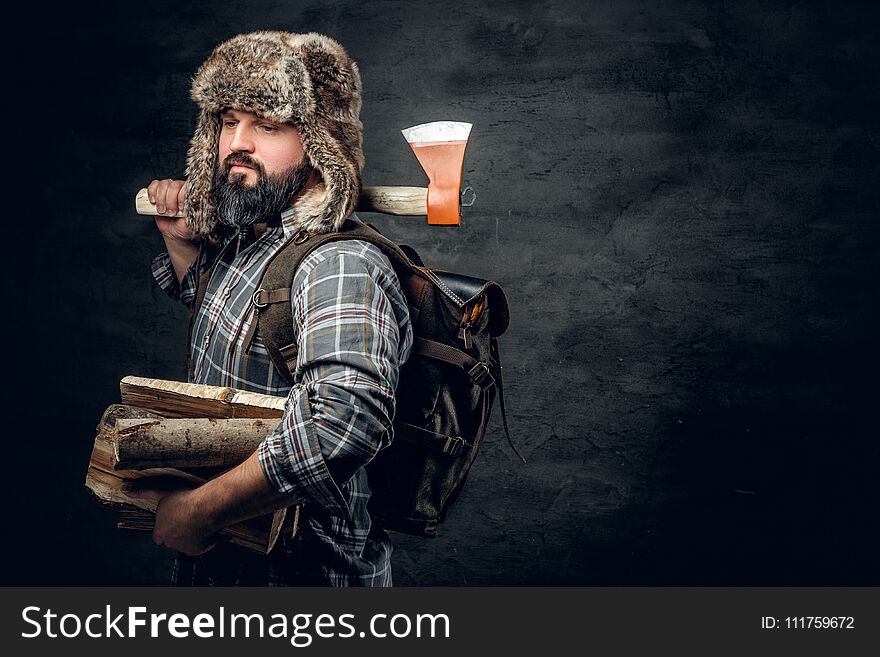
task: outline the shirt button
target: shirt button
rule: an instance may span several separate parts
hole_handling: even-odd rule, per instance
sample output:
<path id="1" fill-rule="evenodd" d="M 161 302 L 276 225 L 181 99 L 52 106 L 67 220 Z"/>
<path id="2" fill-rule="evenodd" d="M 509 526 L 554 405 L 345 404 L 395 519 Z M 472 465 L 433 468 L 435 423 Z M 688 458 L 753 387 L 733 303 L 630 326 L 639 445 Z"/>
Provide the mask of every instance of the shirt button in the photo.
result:
<path id="1" fill-rule="evenodd" d="M 204 344 L 207 346 L 209 344 L 210 340 L 210 335 L 206 335 L 204 340 Z"/>
<path id="2" fill-rule="evenodd" d="M 225 298 L 229 298 L 229 297 L 231 294 L 231 289 L 230 287 L 226 287 L 223 292 L 224 299 Z"/>

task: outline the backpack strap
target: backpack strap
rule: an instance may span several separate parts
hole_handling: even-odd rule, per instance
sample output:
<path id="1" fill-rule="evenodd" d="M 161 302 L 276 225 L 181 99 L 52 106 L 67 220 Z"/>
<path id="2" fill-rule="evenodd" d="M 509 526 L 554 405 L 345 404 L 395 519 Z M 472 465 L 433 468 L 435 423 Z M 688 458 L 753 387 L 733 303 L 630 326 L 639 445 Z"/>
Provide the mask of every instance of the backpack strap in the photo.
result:
<path id="1" fill-rule="evenodd" d="M 525 464 L 526 460 L 515 447 L 509 432 L 506 416 L 503 393 L 502 370 L 502 366 L 500 362 L 500 356 L 497 343 L 497 339 L 494 335 L 491 340 L 490 354 L 497 364 L 497 386 L 503 426 L 506 436 L 510 446 L 519 459 Z"/>
<path id="2" fill-rule="evenodd" d="M 454 347 L 416 336 L 413 348 L 413 352 L 460 367 L 465 370 L 475 384 L 486 390 L 493 385 L 497 387 L 504 431 L 511 448 L 522 462 L 526 464 L 526 459 L 522 456 L 513 443 L 506 418 L 506 412 L 503 395 L 502 369 L 497 342 L 497 337 L 493 335 L 491 339 L 490 356 L 497 366 L 495 378 L 486 363 L 474 359 L 466 353 Z"/>
<path id="3" fill-rule="evenodd" d="M 484 389 L 496 384 L 496 380 L 493 376 L 487 363 L 476 360 L 462 350 L 436 341 L 416 336 L 414 342 L 412 352 L 454 365 L 464 370 L 475 384 Z"/>
<path id="4" fill-rule="evenodd" d="M 298 352 L 290 303 L 293 279 L 302 262 L 312 251 L 330 242 L 349 239 L 358 239 L 372 243 L 381 249 L 398 271 L 412 271 L 413 265 L 405 252 L 372 227 L 362 222 L 348 219 L 338 232 L 315 234 L 301 231 L 291 238 L 275 253 L 267 264 L 257 290 L 253 296 L 254 317 L 244 343 L 246 349 L 257 327 L 269 355 L 277 370 L 285 381 L 292 385 L 295 383 L 295 371 Z"/>
<path id="5" fill-rule="evenodd" d="M 212 253 L 212 248 L 204 241 L 200 243 L 199 251 L 196 257 L 195 283 L 196 291 L 194 300 L 189 309 L 188 319 L 186 356 L 187 370 L 190 381 L 194 378 L 192 355 L 192 333 L 194 326 L 194 319 L 204 299 L 208 285 L 218 264 L 230 246 L 235 240 L 231 239 L 216 254 Z M 253 224 L 255 238 L 260 238 L 267 229 L 267 223 Z M 211 263 L 207 269 L 206 275 L 201 274 L 201 263 L 203 256 Z"/>

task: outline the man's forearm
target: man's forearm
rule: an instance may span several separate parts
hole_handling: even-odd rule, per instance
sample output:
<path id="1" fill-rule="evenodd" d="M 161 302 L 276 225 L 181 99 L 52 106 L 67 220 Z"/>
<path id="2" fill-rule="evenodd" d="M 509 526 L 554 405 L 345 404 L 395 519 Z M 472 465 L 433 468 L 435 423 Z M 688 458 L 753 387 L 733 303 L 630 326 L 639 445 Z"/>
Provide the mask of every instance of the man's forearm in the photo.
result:
<path id="1" fill-rule="evenodd" d="M 198 245 L 192 241 L 176 238 L 167 235 L 163 235 L 167 251 L 170 258 L 179 284 L 182 281 L 186 272 L 193 263 L 198 255 L 199 249 Z"/>
<path id="2" fill-rule="evenodd" d="M 260 464 L 257 451 L 246 460 L 246 461 L 193 491 L 196 497 L 194 501 L 201 509 L 213 529 L 217 531 L 242 521 L 273 512 L 277 509 L 287 507 L 297 503 L 294 497 L 277 492 L 265 475 Z"/>
<path id="3" fill-rule="evenodd" d="M 154 541 L 192 556 L 204 553 L 213 547 L 221 530 L 239 522 L 270 513 L 277 509 L 287 507 L 297 503 L 294 497 L 278 493 L 262 471 L 256 452 L 242 464 L 195 489 L 177 489 L 169 491 L 132 484 L 123 489 L 132 497 L 157 497 L 157 505 L 153 537 Z"/>

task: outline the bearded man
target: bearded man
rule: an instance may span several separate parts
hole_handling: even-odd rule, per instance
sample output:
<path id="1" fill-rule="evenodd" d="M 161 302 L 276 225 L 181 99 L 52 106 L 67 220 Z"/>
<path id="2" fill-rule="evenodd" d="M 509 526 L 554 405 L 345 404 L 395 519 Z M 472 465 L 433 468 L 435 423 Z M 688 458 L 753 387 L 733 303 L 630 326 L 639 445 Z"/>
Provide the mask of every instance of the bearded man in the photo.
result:
<path id="1" fill-rule="evenodd" d="M 153 540 L 178 551 L 172 580 L 179 585 L 298 585 L 391 586 L 391 545 L 387 532 L 373 526 L 367 508 L 370 492 L 364 467 L 391 439 L 399 369 L 410 353 L 413 337 L 406 299 L 393 266 L 376 245 L 353 239 L 331 242 L 315 249 L 295 272 L 290 294 L 298 351 L 294 386 L 285 382 L 273 365 L 259 334 L 254 296 L 266 263 L 288 241 L 304 233 L 336 232 L 347 219 L 359 221 L 353 211 L 360 194 L 362 165 L 361 82 L 357 65 L 336 41 L 315 33 L 258 32 L 236 36 L 216 48 L 194 77 L 191 94 L 201 111 L 188 153 L 186 181 L 152 181 L 147 190 L 161 215 L 155 220 L 168 250 L 153 261 L 154 279 L 174 298 L 194 307 L 198 277 L 207 277 L 207 288 L 190 324 L 189 381 L 288 397 L 280 424 L 244 463 L 196 489 L 167 491 L 135 489 L 133 494 L 159 497 Z M 269 556 L 215 541 L 222 528 L 296 503 L 303 505 L 296 535 L 282 537 Z M 169 218 L 183 207 L 185 218 Z"/>

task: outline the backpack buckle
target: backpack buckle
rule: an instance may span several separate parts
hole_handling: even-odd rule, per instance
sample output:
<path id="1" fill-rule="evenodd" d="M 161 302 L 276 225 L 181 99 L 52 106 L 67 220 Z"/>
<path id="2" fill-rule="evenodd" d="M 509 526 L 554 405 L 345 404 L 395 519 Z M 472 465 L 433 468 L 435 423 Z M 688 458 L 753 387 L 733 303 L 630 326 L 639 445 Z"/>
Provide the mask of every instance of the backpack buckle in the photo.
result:
<path id="1" fill-rule="evenodd" d="M 442 451 L 446 454 L 453 457 L 459 456 L 467 444 L 464 439 L 458 436 L 448 436 Z"/>
<path id="2" fill-rule="evenodd" d="M 261 294 L 266 292 L 266 290 L 262 288 L 258 288 L 254 293 L 252 297 L 252 302 L 255 307 L 261 309 L 266 307 L 269 305 L 268 302 L 261 302 Z"/>
<path id="3" fill-rule="evenodd" d="M 302 229 L 294 236 L 293 241 L 294 244 L 298 245 L 302 244 L 308 240 L 312 235 L 310 232 L 304 229 Z"/>
<path id="4" fill-rule="evenodd" d="M 492 386 L 496 383 L 487 364 L 483 361 L 479 361 L 467 372 L 474 383 L 482 388 L 487 388 Z"/>

